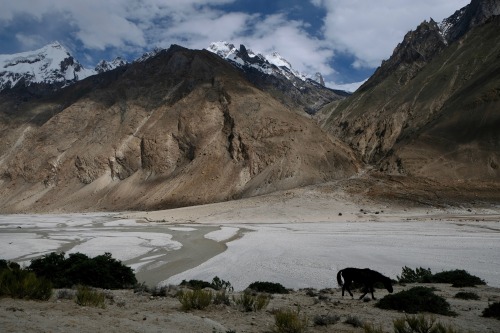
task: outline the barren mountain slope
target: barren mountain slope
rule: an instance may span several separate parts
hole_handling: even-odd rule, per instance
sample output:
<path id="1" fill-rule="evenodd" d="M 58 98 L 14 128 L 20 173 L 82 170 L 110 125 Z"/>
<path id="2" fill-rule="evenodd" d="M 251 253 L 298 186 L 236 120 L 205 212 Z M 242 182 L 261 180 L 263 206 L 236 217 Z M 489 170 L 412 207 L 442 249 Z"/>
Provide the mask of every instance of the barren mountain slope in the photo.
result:
<path id="1" fill-rule="evenodd" d="M 251 84 L 234 68 L 225 61 L 207 51 L 191 51 L 175 45 L 148 60 L 91 77 L 65 89 L 52 97 L 36 98 L 25 90 L 15 90 L 0 94 L 0 210 L 4 212 L 153 209 L 218 201 L 244 196 L 250 196 L 353 175 L 359 168 L 349 148 L 328 136 L 312 121 L 285 106 Z"/>
<path id="2" fill-rule="evenodd" d="M 424 22 L 416 31 L 409 33 L 395 51 L 391 59 L 384 63 L 375 75 L 352 96 L 342 102 L 337 102 L 322 110 L 322 126 L 344 140 L 357 151 L 364 161 L 373 164 L 379 171 L 435 179 L 442 181 L 459 183 L 465 180 L 490 183 L 490 188 L 498 188 L 500 173 L 500 37 L 500 16 L 492 16 L 489 20 L 466 33 L 461 39 L 448 45 L 439 36 L 440 31 L 434 22 Z M 388 72 L 382 73 L 385 68 Z"/>

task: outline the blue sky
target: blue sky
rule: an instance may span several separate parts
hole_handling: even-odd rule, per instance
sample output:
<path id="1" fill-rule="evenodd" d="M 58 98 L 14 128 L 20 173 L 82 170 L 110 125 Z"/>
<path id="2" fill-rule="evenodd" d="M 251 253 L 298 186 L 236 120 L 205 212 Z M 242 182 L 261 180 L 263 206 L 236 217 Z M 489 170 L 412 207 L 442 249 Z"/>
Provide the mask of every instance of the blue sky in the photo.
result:
<path id="1" fill-rule="evenodd" d="M 86 67 L 94 67 L 100 59 L 110 60 L 118 56 L 132 60 L 155 47 L 165 48 L 174 43 L 197 49 L 208 47 L 210 42 L 224 40 L 236 45 L 243 44 L 254 51 L 265 53 L 277 51 L 291 63 L 295 69 L 307 74 L 322 73 L 331 86 L 361 81 L 370 76 L 383 59 L 387 59 L 407 32 L 416 28 L 419 23 L 432 17 L 438 22 L 467 4 L 468 0 L 277 0 L 61 0 L 0 0 L 0 55 L 37 49 L 53 41 L 60 41 Z"/>

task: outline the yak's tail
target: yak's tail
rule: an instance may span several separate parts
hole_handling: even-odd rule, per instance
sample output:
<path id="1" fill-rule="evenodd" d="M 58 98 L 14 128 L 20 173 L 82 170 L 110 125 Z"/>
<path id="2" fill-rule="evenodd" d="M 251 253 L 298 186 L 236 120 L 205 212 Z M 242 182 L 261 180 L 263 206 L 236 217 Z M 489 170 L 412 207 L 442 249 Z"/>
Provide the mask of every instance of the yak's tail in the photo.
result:
<path id="1" fill-rule="evenodd" d="M 342 270 L 340 270 L 337 274 L 337 281 L 339 285 L 339 286 L 343 286 L 343 284 L 341 276 Z"/>

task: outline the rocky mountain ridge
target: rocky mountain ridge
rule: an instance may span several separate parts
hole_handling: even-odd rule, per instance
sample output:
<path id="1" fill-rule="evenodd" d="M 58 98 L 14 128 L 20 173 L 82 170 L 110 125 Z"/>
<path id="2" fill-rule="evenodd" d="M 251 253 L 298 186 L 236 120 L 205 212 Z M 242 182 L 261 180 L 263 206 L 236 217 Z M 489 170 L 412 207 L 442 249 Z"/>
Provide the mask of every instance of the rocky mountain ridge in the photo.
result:
<path id="1" fill-rule="evenodd" d="M 500 145 L 499 132 L 493 128 L 500 128 L 500 116 L 497 112 L 500 89 L 499 35 L 500 25 L 498 1 L 475 1 L 458 11 L 440 25 L 433 21 L 423 23 L 414 31 L 409 32 L 395 50 L 393 54 L 358 91 L 345 100 L 332 104 L 321 111 L 322 126 L 351 146 L 358 153 L 362 160 L 384 173 L 413 176 L 452 181 L 497 182 L 500 177 Z M 462 26 L 467 26 L 469 30 L 463 31 Z"/>
<path id="2" fill-rule="evenodd" d="M 344 91 L 331 89 L 324 86 L 324 82 L 320 73 L 316 73 L 314 80 L 301 73 L 293 69 L 292 65 L 277 52 L 267 55 L 256 53 L 242 45 L 238 48 L 227 42 L 216 42 L 209 46 L 208 50 L 216 54 L 229 62 L 234 66 L 242 70 L 246 78 L 262 90 L 268 92 L 283 103 L 291 108 L 300 108 L 308 114 L 315 114 L 318 110 L 329 102 L 336 100 L 340 100 L 351 94 Z"/>
<path id="3" fill-rule="evenodd" d="M 250 83 L 239 70 L 211 52 L 189 50 L 176 45 L 143 61 L 90 77 L 63 89 L 60 93 L 36 99 L 19 97 L 16 90 L 0 95 L 0 211 L 109 210 L 156 209 L 214 202 L 255 195 L 352 176 L 361 167 L 348 147 L 320 130 L 314 122 L 301 114 L 300 109 L 292 109 Z"/>

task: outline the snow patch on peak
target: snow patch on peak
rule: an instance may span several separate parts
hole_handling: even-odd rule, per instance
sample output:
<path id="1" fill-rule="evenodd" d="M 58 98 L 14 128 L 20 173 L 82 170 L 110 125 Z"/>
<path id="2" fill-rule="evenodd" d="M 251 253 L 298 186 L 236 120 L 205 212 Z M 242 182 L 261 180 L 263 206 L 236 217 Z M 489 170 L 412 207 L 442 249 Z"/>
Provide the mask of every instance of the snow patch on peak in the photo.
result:
<path id="1" fill-rule="evenodd" d="M 159 53 L 164 50 L 164 49 L 157 47 L 155 47 L 152 51 L 144 53 L 141 57 L 140 57 L 133 61 L 136 62 L 143 62 L 155 56 Z"/>
<path id="2" fill-rule="evenodd" d="M 218 55 L 223 58 L 227 58 L 232 54 L 236 53 L 237 51 L 236 47 L 234 45 L 224 41 L 221 41 L 217 42 L 212 42 L 207 50 L 212 52 Z"/>
<path id="3" fill-rule="evenodd" d="M 235 45 L 226 41 L 212 42 L 206 50 L 210 51 L 240 67 L 251 67 L 259 70 L 264 73 L 271 75 L 283 75 L 291 80 L 295 78 L 304 81 L 311 79 L 322 85 L 325 83 L 320 81 L 322 80 L 317 81 L 318 76 L 317 75 L 310 77 L 294 69 L 290 62 L 283 57 L 276 51 L 269 54 L 264 54 L 247 49 L 242 44 L 239 49 L 235 47 Z"/>
<path id="4" fill-rule="evenodd" d="M 273 53 L 264 57 L 272 64 L 278 67 L 286 67 L 290 69 L 292 69 L 292 65 L 284 58 L 277 52 L 273 52 Z"/>
<path id="5" fill-rule="evenodd" d="M 120 67 L 127 65 L 128 63 L 127 61 L 120 57 L 118 57 L 113 60 L 108 62 L 109 61 L 102 60 L 99 62 L 95 68 L 96 73 L 101 73 L 109 71 L 114 69 Z"/>

